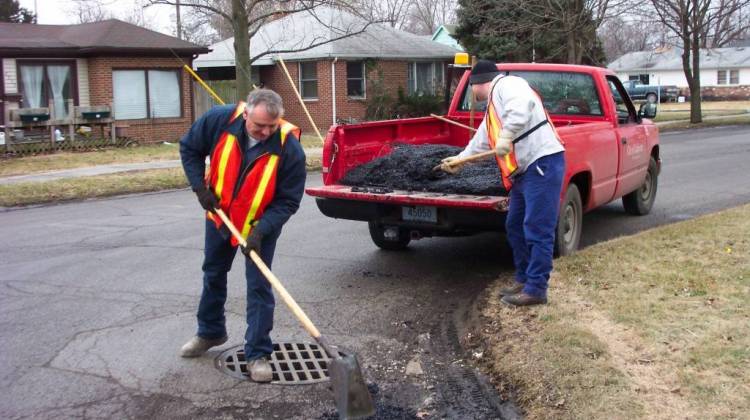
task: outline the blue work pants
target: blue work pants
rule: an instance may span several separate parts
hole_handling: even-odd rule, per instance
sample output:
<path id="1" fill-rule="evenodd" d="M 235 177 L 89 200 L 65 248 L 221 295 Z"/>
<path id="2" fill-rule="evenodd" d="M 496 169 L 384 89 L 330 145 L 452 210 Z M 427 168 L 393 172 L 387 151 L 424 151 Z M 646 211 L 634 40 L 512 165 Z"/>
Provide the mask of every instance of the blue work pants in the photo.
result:
<path id="1" fill-rule="evenodd" d="M 506 219 L 506 235 L 512 249 L 514 263 L 516 271 L 515 277 L 517 281 L 525 285 L 523 291 L 527 294 L 537 297 L 545 297 L 552 265 L 555 232 L 559 211 L 561 190 L 565 168 L 564 152 L 554 154 L 542 157 L 530 164 L 525 172 L 513 178 L 513 186 L 510 192 L 509 210 Z"/>
<path id="2" fill-rule="evenodd" d="M 203 272 L 203 288 L 197 315 L 198 323 L 197 335 L 204 338 L 218 338 L 227 335 L 225 322 L 224 307 L 227 296 L 227 274 L 231 268 L 237 249 L 216 228 L 213 221 L 206 219 L 206 227 Z M 246 294 L 246 315 L 247 329 L 245 335 L 245 350 L 246 360 L 251 360 L 270 355 L 273 350 L 270 335 L 273 325 L 273 317 L 275 302 L 271 286 L 251 260 L 242 256 L 245 262 Z M 270 267 L 272 263 L 276 242 L 280 232 L 264 236 L 261 248 L 261 258 Z"/>

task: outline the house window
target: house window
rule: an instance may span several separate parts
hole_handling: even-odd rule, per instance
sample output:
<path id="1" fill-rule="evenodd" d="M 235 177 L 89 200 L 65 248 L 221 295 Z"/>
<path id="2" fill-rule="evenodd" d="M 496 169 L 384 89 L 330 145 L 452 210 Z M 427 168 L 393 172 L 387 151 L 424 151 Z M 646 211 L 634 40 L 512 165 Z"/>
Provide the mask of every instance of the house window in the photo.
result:
<path id="1" fill-rule="evenodd" d="M 437 94 L 443 89 L 444 81 L 443 62 L 413 62 L 408 64 L 407 78 L 408 94 Z"/>
<path id="2" fill-rule="evenodd" d="M 181 97 L 178 70 L 113 70 L 113 95 L 115 118 L 121 119 L 169 118 L 181 116 Z"/>
<path id="3" fill-rule="evenodd" d="M 74 68 L 72 63 L 48 63 L 27 62 L 19 64 L 20 85 L 22 97 L 22 108 L 31 108 L 48 107 L 51 100 L 54 108 L 53 119 L 64 119 L 68 117 L 68 100 L 75 98 Z"/>
<path id="4" fill-rule="evenodd" d="M 351 61 L 347 63 L 347 96 L 354 98 L 365 98 L 365 63 L 361 61 Z"/>
<path id="5" fill-rule="evenodd" d="M 299 86 L 301 95 L 303 99 L 318 99 L 318 93 L 317 68 L 317 62 L 299 62 Z"/>
<path id="6" fill-rule="evenodd" d="M 739 84 L 739 70 L 731 70 L 730 72 L 729 83 L 732 84 Z"/>
<path id="7" fill-rule="evenodd" d="M 723 85 L 727 83 L 727 74 L 726 70 L 718 70 L 717 75 L 717 84 L 719 85 Z"/>

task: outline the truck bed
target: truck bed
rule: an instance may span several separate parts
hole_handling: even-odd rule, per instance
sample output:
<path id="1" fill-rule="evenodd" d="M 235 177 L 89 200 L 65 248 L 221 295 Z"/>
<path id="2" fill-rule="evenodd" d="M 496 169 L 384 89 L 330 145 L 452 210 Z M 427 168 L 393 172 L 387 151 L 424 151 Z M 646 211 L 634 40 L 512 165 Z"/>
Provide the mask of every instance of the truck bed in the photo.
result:
<path id="1" fill-rule="evenodd" d="M 386 192 L 379 192 L 374 188 L 360 188 L 341 185 L 329 185 L 318 187 L 309 188 L 305 191 L 313 197 L 361 201 L 408 206 L 429 206 L 462 208 L 476 210 L 488 210 L 503 211 L 507 210 L 508 197 L 453 194 L 397 190 Z"/>

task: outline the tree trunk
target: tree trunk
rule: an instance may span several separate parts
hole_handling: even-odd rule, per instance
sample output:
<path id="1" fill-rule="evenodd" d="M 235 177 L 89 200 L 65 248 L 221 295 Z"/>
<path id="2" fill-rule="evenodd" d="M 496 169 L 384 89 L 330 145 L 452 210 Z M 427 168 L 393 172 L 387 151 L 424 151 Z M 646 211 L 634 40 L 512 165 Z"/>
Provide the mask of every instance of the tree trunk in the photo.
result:
<path id="1" fill-rule="evenodd" d="M 235 62 L 237 98 L 244 98 L 251 91 L 251 81 L 250 52 L 250 41 L 248 33 L 248 15 L 243 0 L 232 0 L 232 24 L 234 36 Z"/>
<path id="2" fill-rule="evenodd" d="M 694 124 L 702 122 L 700 70 L 700 47 L 699 32 L 694 29 L 692 44 L 692 83 L 690 84 L 691 94 L 691 104 L 690 121 Z"/>
<path id="3" fill-rule="evenodd" d="M 567 64 L 578 64 L 576 60 L 578 50 L 577 45 L 576 35 L 574 31 L 567 31 Z"/>

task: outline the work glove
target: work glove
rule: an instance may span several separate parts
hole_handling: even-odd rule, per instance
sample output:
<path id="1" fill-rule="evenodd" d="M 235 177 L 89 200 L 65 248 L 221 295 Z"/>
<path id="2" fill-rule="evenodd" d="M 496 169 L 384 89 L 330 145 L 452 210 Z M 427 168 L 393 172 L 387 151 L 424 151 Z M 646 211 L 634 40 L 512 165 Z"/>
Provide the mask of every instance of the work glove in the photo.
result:
<path id="1" fill-rule="evenodd" d="M 260 256 L 263 235 L 258 228 L 254 228 L 246 240 L 246 246 L 241 247 L 241 252 L 249 257 L 250 255 L 250 251 L 255 251 Z"/>
<path id="2" fill-rule="evenodd" d="M 214 211 L 214 209 L 219 207 L 219 203 L 214 193 L 208 189 L 204 186 L 203 186 L 193 189 L 197 196 L 201 206 L 207 211 Z"/>
<path id="3" fill-rule="evenodd" d="M 459 159 L 458 155 L 454 156 L 447 157 L 441 160 L 440 169 L 445 172 L 451 174 L 455 174 L 459 172 L 462 168 L 464 164 L 452 164 Z"/>
<path id="4" fill-rule="evenodd" d="M 499 137 L 496 142 L 495 148 L 495 152 L 498 157 L 502 157 L 506 155 L 510 152 L 512 147 L 513 133 L 507 130 L 502 130 Z"/>

